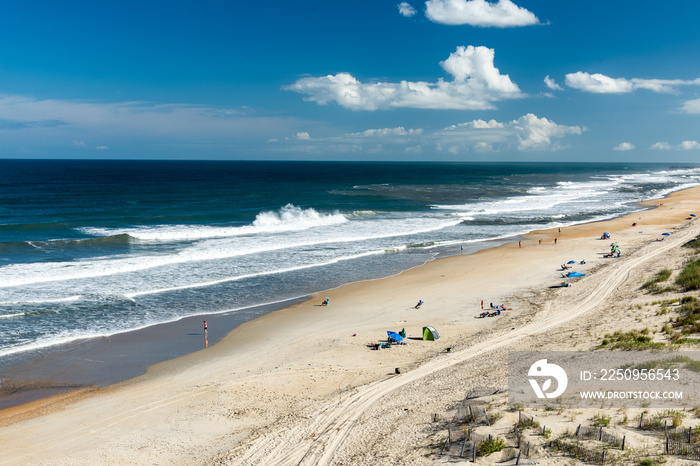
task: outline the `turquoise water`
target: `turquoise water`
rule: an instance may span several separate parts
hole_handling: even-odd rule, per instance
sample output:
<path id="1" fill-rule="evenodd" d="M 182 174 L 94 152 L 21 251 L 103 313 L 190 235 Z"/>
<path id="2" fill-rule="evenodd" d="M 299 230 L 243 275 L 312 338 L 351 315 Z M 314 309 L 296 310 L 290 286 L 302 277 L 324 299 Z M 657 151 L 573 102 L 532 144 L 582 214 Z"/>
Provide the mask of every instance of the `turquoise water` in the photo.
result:
<path id="1" fill-rule="evenodd" d="M 0 360 L 86 339 L 115 334 L 201 314 L 239 312 L 243 321 L 256 316 L 246 310 L 252 306 L 282 301 L 349 282 L 394 274 L 441 255 L 475 251 L 529 231 L 609 218 L 639 209 L 637 201 L 660 197 L 672 191 L 700 184 L 700 167 L 638 164 L 388 163 L 128 161 L 34 161 L 0 160 Z"/>

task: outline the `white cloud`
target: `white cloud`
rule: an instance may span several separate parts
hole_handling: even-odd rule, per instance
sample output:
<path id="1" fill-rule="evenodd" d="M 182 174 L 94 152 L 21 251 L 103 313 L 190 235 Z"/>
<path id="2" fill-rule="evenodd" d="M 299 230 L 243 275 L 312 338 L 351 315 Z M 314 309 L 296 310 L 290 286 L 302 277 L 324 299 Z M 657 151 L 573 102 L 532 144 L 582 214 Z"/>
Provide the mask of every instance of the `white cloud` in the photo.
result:
<path id="1" fill-rule="evenodd" d="M 303 140 L 309 140 L 310 138 L 310 136 L 308 132 L 299 132 L 294 136 L 298 139 Z"/>
<path id="2" fill-rule="evenodd" d="M 399 12 L 402 16 L 407 17 L 411 17 L 415 15 L 416 11 L 410 4 L 406 2 L 403 2 L 398 5 Z"/>
<path id="3" fill-rule="evenodd" d="M 548 74 L 544 79 L 544 81 L 546 85 L 549 89 L 556 90 L 563 90 L 563 89 L 560 85 L 556 83 L 554 79 L 550 78 Z"/>
<path id="4" fill-rule="evenodd" d="M 539 118 L 532 114 L 527 114 L 509 124 L 517 131 L 517 135 L 519 142 L 518 149 L 523 151 L 538 150 L 559 150 L 561 147 L 556 140 L 570 134 L 578 135 L 582 134 L 582 129 L 577 126 L 569 126 L 559 125 L 545 118 Z"/>
<path id="5" fill-rule="evenodd" d="M 100 145 L 101 146 L 96 146 L 96 149 L 99 150 L 108 150 L 108 146 Z"/>
<path id="6" fill-rule="evenodd" d="M 579 72 L 567 74 L 565 78 L 566 84 L 570 87 L 584 91 L 594 93 L 630 93 L 637 89 L 644 89 L 659 93 L 669 93 L 676 92 L 676 87 L 684 85 L 700 85 L 700 78 L 693 80 L 671 80 L 649 79 L 631 78 L 633 79 L 619 78 L 612 78 L 598 73 L 592 74 L 579 71 Z"/>
<path id="7" fill-rule="evenodd" d="M 401 136 L 408 136 L 419 135 L 423 133 L 423 129 L 409 129 L 407 130 L 403 127 L 397 127 L 395 128 L 369 129 L 359 133 L 352 133 L 346 136 L 373 137 Z"/>
<path id="8" fill-rule="evenodd" d="M 634 150 L 635 146 L 632 144 L 628 142 L 622 142 L 617 146 L 613 147 L 613 150 L 618 151 L 627 151 Z"/>
<path id="9" fill-rule="evenodd" d="M 674 149 L 672 145 L 666 142 L 659 142 L 652 144 L 649 149 L 656 150 L 669 150 Z"/>
<path id="10" fill-rule="evenodd" d="M 87 148 L 87 144 L 83 141 L 74 140 L 73 143 L 74 146 L 82 148 Z"/>
<path id="11" fill-rule="evenodd" d="M 483 0 L 427 0 L 426 5 L 426 17 L 434 22 L 449 25 L 468 25 L 482 27 L 501 27 L 499 28 L 526 26 L 539 24 L 538 18 L 532 13 L 526 9 L 518 6 L 509 0 L 500 0 L 494 4 Z"/>
<path id="12" fill-rule="evenodd" d="M 567 74 L 565 78 L 566 84 L 570 87 L 581 90 L 596 93 L 622 93 L 631 92 L 633 88 L 632 84 L 624 78 L 616 79 L 605 76 L 601 74 L 591 74 L 583 72 L 577 72 L 575 73 Z"/>
<path id="13" fill-rule="evenodd" d="M 478 142 L 474 147 L 475 150 L 481 152 L 489 152 L 493 151 L 493 147 L 492 144 L 485 142 Z"/>
<path id="14" fill-rule="evenodd" d="M 681 108 L 681 112 L 682 111 L 687 113 L 696 114 L 700 113 L 700 99 L 696 99 L 694 100 L 686 101 Z"/>
<path id="15" fill-rule="evenodd" d="M 370 129 L 361 132 L 351 133 L 333 137 L 315 138 L 311 141 L 303 141 L 314 145 L 302 144 L 306 152 L 325 153 L 335 152 L 344 153 L 379 153 L 394 154 L 409 151 L 409 148 L 424 147 L 435 147 L 438 152 L 444 151 L 454 155 L 470 151 L 487 152 L 522 151 L 555 151 L 565 147 L 564 141 L 567 136 L 583 134 L 582 127 L 561 125 L 545 118 L 540 118 L 532 114 L 527 114 L 518 119 L 508 122 L 476 120 L 452 125 L 440 130 L 426 130 L 422 128 L 407 129 L 403 127 Z M 295 138 L 290 138 L 284 142 L 293 143 Z M 301 146 L 295 146 L 297 151 Z"/>
<path id="16" fill-rule="evenodd" d="M 444 61 L 439 63 L 446 72 L 453 76 L 453 81 L 447 82 L 441 78 L 435 83 L 402 81 L 398 83 L 385 83 L 381 82 L 363 83 L 348 73 L 340 73 L 323 77 L 309 77 L 300 79 L 293 84 L 282 88 L 307 95 L 305 100 L 324 105 L 334 102 L 344 107 L 354 110 L 375 110 L 395 108 L 402 108 L 482 110 L 495 108 L 493 102 L 508 99 L 520 98 L 524 96 L 517 85 L 511 81 L 508 75 L 502 75 L 494 65 L 494 50 L 481 46 L 461 46 Z"/>
<path id="17" fill-rule="evenodd" d="M 492 118 L 489 122 L 480 119 L 478 120 L 474 120 L 470 122 L 462 123 L 445 128 L 445 130 L 453 130 L 466 127 L 469 128 L 481 129 L 498 128 L 502 128 L 506 125 L 497 121 Z"/>
<path id="18" fill-rule="evenodd" d="M 681 151 L 686 150 L 700 150 L 700 142 L 689 140 L 688 141 L 684 141 L 679 144 L 674 146 L 669 143 L 665 142 L 658 142 L 651 145 L 649 149 L 656 150 L 677 150 Z"/>

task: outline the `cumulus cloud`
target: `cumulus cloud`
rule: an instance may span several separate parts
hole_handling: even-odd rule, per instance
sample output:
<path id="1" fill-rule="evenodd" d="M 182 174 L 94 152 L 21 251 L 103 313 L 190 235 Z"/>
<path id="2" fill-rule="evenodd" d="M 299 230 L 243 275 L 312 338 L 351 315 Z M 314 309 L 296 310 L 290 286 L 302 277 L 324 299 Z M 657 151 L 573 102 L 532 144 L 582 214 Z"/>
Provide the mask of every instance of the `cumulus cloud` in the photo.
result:
<path id="1" fill-rule="evenodd" d="M 497 27 L 502 28 L 535 25 L 540 23 L 537 17 L 526 9 L 518 6 L 509 0 L 500 0 L 495 3 L 488 2 L 484 0 L 427 0 L 426 5 L 426 17 L 434 22 L 449 25 L 468 25 L 480 27 Z"/>
<path id="2" fill-rule="evenodd" d="M 533 114 L 527 114 L 510 123 L 513 128 L 516 129 L 519 142 L 518 149 L 523 151 L 538 150 L 556 150 L 562 147 L 555 141 L 569 134 L 579 135 L 582 134 L 582 129 L 577 126 L 569 126 L 559 125 L 545 118 L 539 118 Z"/>
<path id="3" fill-rule="evenodd" d="M 477 129 L 498 128 L 502 128 L 506 125 L 497 121 L 493 119 L 488 122 L 480 119 L 469 122 L 463 123 L 450 126 L 444 129 L 449 131 L 454 130 L 461 128 L 473 128 Z"/>
<path id="4" fill-rule="evenodd" d="M 584 129 L 578 126 L 561 125 L 545 118 L 540 118 L 533 114 L 528 114 L 509 122 L 487 121 L 479 119 L 452 125 L 438 130 L 426 130 L 422 128 L 406 128 L 402 127 L 373 129 L 326 138 L 314 138 L 313 142 L 314 146 L 303 145 L 303 150 L 308 152 L 327 153 L 342 147 L 341 153 L 406 153 L 410 147 L 413 153 L 417 147 L 435 147 L 436 151 L 451 154 L 465 153 L 470 151 L 483 152 L 526 151 L 555 151 L 566 147 L 565 140 L 567 136 L 583 134 Z"/>
<path id="5" fill-rule="evenodd" d="M 614 93 L 619 94 L 632 92 L 638 89 L 644 89 L 659 93 L 675 93 L 678 86 L 689 85 L 700 85 L 700 78 L 693 80 L 674 80 L 646 79 L 634 78 L 630 79 L 622 78 L 612 78 L 599 73 L 592 74 L 579 71 L 579 72 L 567 74 L 565 80 L 567 86 L 587 92 L 596 93 Z"/>
<path id="6" fill-rule="evenodd" d="M 399 12 L 402 16 L 407 17 L 411 17 L 415 15 L 416 11 L 410 4 L 406 2 L 403 2 L 398 5 Z"/>
<path id="7" fill-rule="evenodd" d="M 520 98 L 524 96 L 517 85 L 511 81 L 508 75 L 502 75 L 494 65 L 495 50 L 480 46 L 461 46 L 445 60 L 439 63 L 443 69 L 454 78 L 449 83 L 441 78 L 435 83 L 402 81 L 398 83 L 373 82 L 363 83 L 347 72 L 323 77 L 308 77 L 300 79 L 293 84 L 282 88 L 306 95 L 305 100 L 324 105 L 334 102 L 349 109 L 370 111 L 395 108 L 482 110 L 495 108 L 493 102 L 508 99 Z"/>
<path id="8" fill-rule="evenodd" d="M 700 142 L 690 140 L 684 141 L 677 145 L 673 145 L 667 142 L 658 142 L 651 145 L 649 149 L 656 150 L 680 150 L 678 151 L 687 150 L 700 150 Z"/>
<path id="9" fill-rule="evenodd" d="M 556 83 L 554 79 L 550 78 L 548 74 L 544 79 L 544 81 L 546 85 L 549 89 L 556 90 L 563 90 L 563 89 L 560 85 Z"/>
<path id="10" fill-rule="evenodd" d="M 613 147 L 613 150 L 618 151 L 627 151 L 634 150 L 635 146 L 632 144 L 628 142 L 622 142 L 617 146 Z"/>
<path id="11" fill-rule="evenodd" d="M 515 120 L 506 122 L 475 120 L 446 127 L 439 136 L 443 146 L 460 144 L 467 145 L 476 151 L 508 151 L 512 150 L 525 151 L 555 151 L 565 148 L 563 141 L 568 135 L 581 135 L 585 129 L 578 126 L 571 126 L 561 125 L 545 118 L 540 118 L 533 114 L 529 113 Z"/>
<path id="12" fill-rule="evenodd" d="M 696 99 L 694 100 L 687 101 L 681 106 L 681 111 L 686 112 L 684 113 L 699 114 L 700 112 L 700 99 Z"/>
<path id="13" fill-rule="evenodd" d="M 309 140 L 310 138 L 310 136 L 308 132 L 299 132 L 294 136 L 298 139 L 303 140 Z"/>

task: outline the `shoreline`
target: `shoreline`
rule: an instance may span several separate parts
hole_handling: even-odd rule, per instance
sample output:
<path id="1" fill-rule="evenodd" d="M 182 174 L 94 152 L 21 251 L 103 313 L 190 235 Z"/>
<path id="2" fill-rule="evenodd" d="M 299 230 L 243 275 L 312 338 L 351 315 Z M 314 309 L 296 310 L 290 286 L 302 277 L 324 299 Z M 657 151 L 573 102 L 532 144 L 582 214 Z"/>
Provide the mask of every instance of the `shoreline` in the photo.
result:
<path id="1" fill-rule="evenodd" d="M 50 403 L 53 398 L 62 399 L 74 392 L 91 392 L 144 375 L 150 366 L 179 358 L 215 345 L 241 325 L 270 313 L 286 309 L 308 300 L 315 295 L 329 294 L 336 289 L 351 284 L 394 277 L 414 268 L 423 266 L 430 261 L 461 255 L 457 251 L 444 247 L 436 252 L 434 258 L 403 271 L 365 280 L 344 283 L 335 287 L 294 298 L 217 313 L 203 313 L 107 336 L 81 339 L 21 353 L 8 355 L 5 361 L 0 362 L 0 373 L 13 374 L 0 380 L 0 418 L 3 409 L 15 408 L 23 404 L 44 401 Z M 498 243 L 469 253 L 473 254 L 483 250 L 495 248 L 509 242 L 507 238 L 480 240 L 481 244 Z M 202 319 L 209 323 L 208 338 L 204 344 L 204 334 L 201 330 Z M 105 363 L 110 369 L 105 373 Z M 509 239 L 516 240 L 521 236 L 516 236 Z M 178 338 L 177 342 L 172 341 L 173 336 Z"/>
<path id="2" fill-rule="evenodd" d="M 148 374 L 150 367 L 179 359 L 220 343 L 240 326 L 268 315 L 294 308 L 295 304 L 320 298 L 340 288 L 356 284 L 395 277 L 433 262 L 463 255 L 444 250 L 437 253 L 434 259 L 392 275 L 346 283 L 301 297 L 289 299 L 270 304 L 213 314 L 199 314 L 105 337 L 81 340 L 57 346 L 50 356 L 30 354 L 20 356 L 18 361 L 7 364 L 6 374 L 20 367 L 22 376 L 18 381 L 14 374 L 4 392 L 0 392 L 0 420 L 5 409 L 17 408 L 25 404 L 45 402 L 49 405 L 54 398 L 60 400 L 75 393 L 98 391 Z M 104 357 L 108 357 L 115 348 L 126 358 L 136 358 L 138 354 L 155 350 L 156 354 L 130 367 L 117 367 L 119 375 L 112 374 L 107 377 L 98 365 L 88 368 L 87 377 L 82 366 L 80 375 L 74 370 L 67 378 L 55 379 L 55 363 L 75 351 L 92 356 Z M 472 255 L 541 237 L 551 239 L 555 236 L 552 229 L 530 231 L 513 237 L 484 240 L 484 244 L 494 241 L 502 244 L 483 248 L 467 254 Z M 635 202 L 642 210 L 607 219 L 580 223 L 560 228 L 570 229 L 582 226 L 611 222 L 658 207 L 655 203 L 675 193 L 696 189 L 700 190 L 700 186 L 672 192 L 663 197 Z M 215 325 L 211 325 L 207 342 L 203 344 L 204 332 L 184 332 L 198 327 L 202 318 Z M 240 321 L 237 311 L 254 311 L 264 309 L 264 313 L 249 320 Z M 186 335 L 187 339 L 178 341 L 179 349 L 174 349 L 172 344 L 165 341 L 174 334 Z M 234 320 L 235 324 L 216 325 L 217 321 Z M 75 355 L 69 355 L 69 359 L 76 359 Z"/>
<path id="3" fill-rule="evenodd" d="M 697 200 L 700 186 L 641 203 L 650 209 L 599 222 L 580 224 L 565 228 L 538 230 L 522 235 L 522 249 L 516 241 L 470 254 L 439 258 L 391 277 L 347 284 L 328 292 L 311 295 L 310 300 L 277 310 L 240 325 L 214 346 L 151 366 L 144 375 L 78 397 L 68 406 L 55 407 L 48 429 L 61 429 L 71 412 L 92 413 L 96 404 L 149 406 L 164 397 L 184 412 L 176 414 L 154 407 L 153 416 L 168 423 L 201 425 L 195 417 L 202 404 L 217 405 L 217 425 L 202 427 L 208 434 L 202 439 L 187 428 L 168 436 L 180 446 L 169 452 L 152 451 L 148 459 L 181 459 L 190 454 L 195 462 L 212 458 L 204 453 L 194 453 L 198 447 L 214 453 L 229 451 L 255 431 L 268 431 L 287 415 L 299 420 L 293 413 L 308 413 L 311 408 L 374 381 L 389 379 L 395 367 L 410 367 L 434 358 L 448 347 L 463 348 L 533 320 L 528 301 L 536 303 L 540 296 L 560 293 L 547 287 L 561 281 L 557 267 L 566 259 L 587 259 L 584 272 L 603 273 L 607 263 L 597 255 L 608 245 L 594 240 L 605 230 L 613 233 L 613 239 L 623 238 L 623 255 L 626 242 L 645 245 L 667 228 L 685 228 L 687 215 L 700 207 Z M 422 325 L 434 324 L 443 337 L 439 342 L 409 341 L 409 345 L 379 352 L 367 350 L 366 344 L 385 338 L 385 330 L 405 327 L 409 336 L 415 339 Z M 93 442 L 79 446 L 54 433 L 54 441 L 62 445 L 59 458 L 94 458 Z M 504 302 L 515 309 L 496 319 L 474 319 L 479 309 L 479 298 L 496 303 Z M 43 432 L 35 423 L 18 421 L 35 417 L 31 415 L 21 416 L 20 409 L 13 412 L 15 423 L 4 429 L 9 433 Z M 103 416 L 88 427 L 121 425 L 125 419 L 113 414 Z M 154 421 L 139 417 L 133 430 L 143 433 Z M 331 306 L 320 308 L 320 296 L 331 295 Z M 419 298 L 427 303 L 419 310 L 411 309 Z M 132 435 L 119 429 L 118 434 L 139 444 Z M 51 412 L 51 400 L 37 403 Z M 636 217 L 644 217 L 637 228 L 630 227 Z M 7 421 L 7 410 L 0 410 L 0 419 Z M 127 460 L 128 452 L 119 450 L 118 457 Z M 179 382 L 168 388 L 173 378 Z M 587 286 L 583 280 L 574 286 Z"/>

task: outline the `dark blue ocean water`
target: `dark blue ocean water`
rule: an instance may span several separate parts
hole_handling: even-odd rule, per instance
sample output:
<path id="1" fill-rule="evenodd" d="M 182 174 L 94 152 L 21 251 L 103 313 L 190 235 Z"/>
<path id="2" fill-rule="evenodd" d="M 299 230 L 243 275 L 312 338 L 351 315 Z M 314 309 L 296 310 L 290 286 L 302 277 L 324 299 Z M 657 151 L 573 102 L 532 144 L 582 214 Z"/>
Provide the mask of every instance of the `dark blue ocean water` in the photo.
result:
<path id="1" fill-rule="evenodd" d="M 91 337 L 104 336 L 196 315 L 235 311 L 304 295 L 349 282 L 394 274 L 434 258 L 437 254 L 475 251 L 532 230 L 609 218 L 640 209 L 636 201 L 660 197 L 672 191 L 700 184 L 700 167 L 690 166 L 611 164 L 226 162 L 158 161 L 34 161 L 0 160 L 0 359 Z"/>

